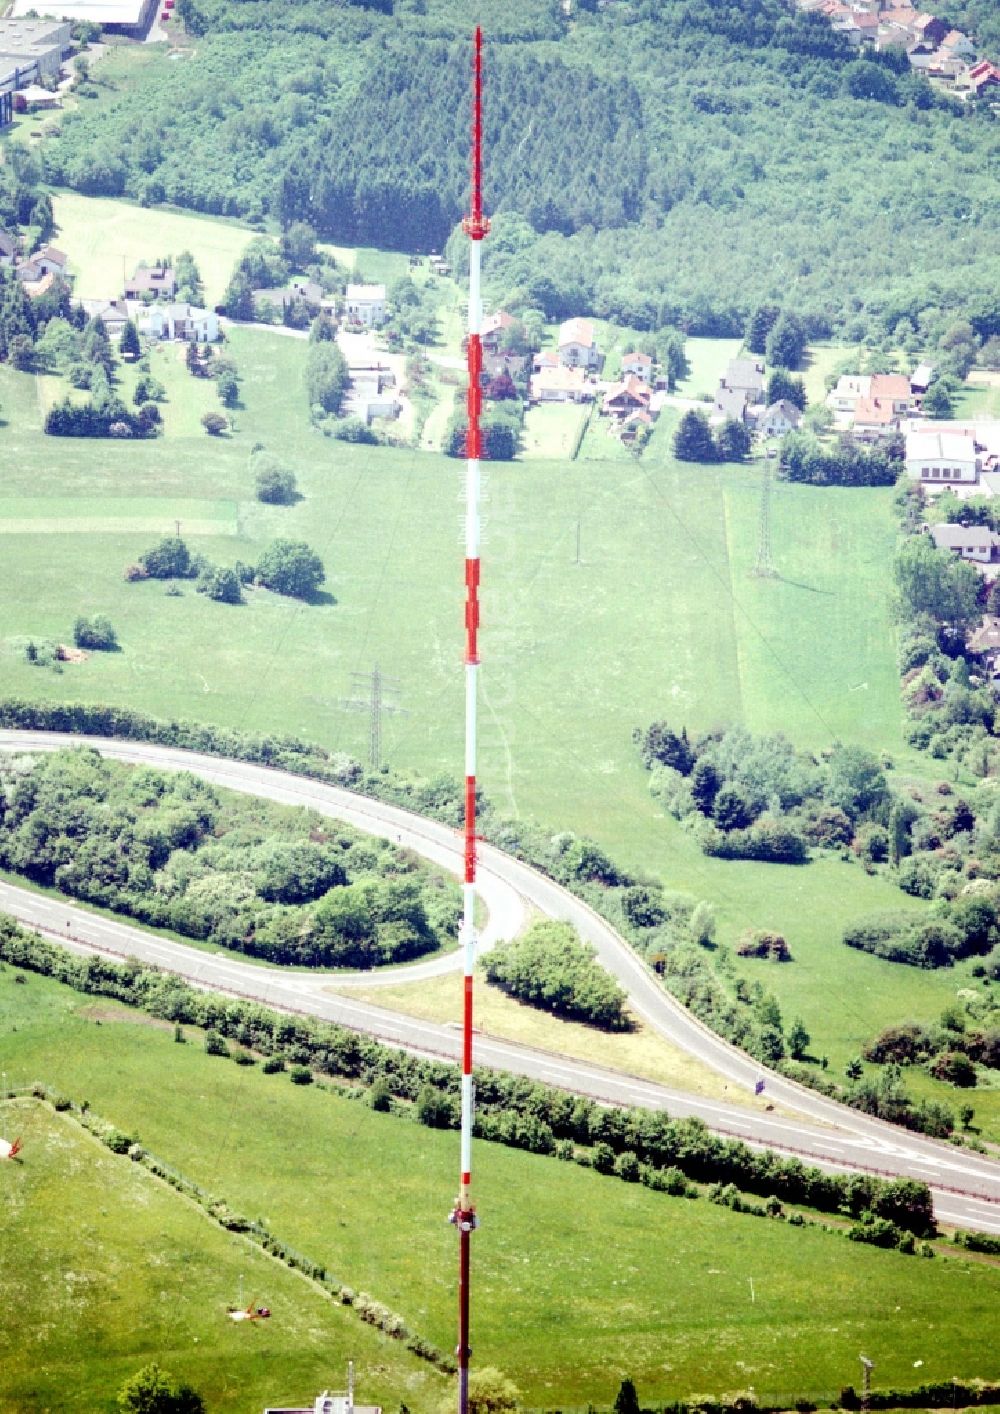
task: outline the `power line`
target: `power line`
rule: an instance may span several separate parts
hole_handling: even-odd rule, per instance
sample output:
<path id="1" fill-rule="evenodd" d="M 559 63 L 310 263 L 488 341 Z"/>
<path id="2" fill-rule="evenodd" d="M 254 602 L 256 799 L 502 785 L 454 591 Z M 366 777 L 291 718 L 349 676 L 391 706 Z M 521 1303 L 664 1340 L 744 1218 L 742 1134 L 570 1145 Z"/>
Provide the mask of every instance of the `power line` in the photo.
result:
<path id="1" fill-rule="evenodd" d="M 758 529 L 758 545 L 756 561 L 752 573 L 757 578 L 778 578 L 773 561 L 771 535 L 771 474 L 770 453 L 765 456 L 762 482 Z"/>
<path id="2" fill-rule="evenodd" d="M 367 711 L 369 715 L 369 740 L 368 761 L 372 770 L 380 770 L 382 763 L 382 713 L 407 714 L 395 703 L 385 701 L 385 694 L 395 695 L 400 691 L 399 679 L 384 677 L 377 662 L 369 673 L 353 672 L 354 686 L 354 695 L 343 702 L 346 709 Z"/>

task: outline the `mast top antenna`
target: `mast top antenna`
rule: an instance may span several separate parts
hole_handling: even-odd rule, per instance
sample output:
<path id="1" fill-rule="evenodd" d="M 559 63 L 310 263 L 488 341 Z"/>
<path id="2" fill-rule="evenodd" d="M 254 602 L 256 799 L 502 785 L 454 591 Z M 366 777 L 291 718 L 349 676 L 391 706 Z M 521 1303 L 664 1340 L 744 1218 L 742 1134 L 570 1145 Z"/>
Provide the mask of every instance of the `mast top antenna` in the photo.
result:
<path id="1" fill-rule="evenodd" d="M 482 203 L 482 29 L 477 25 L 474 37 L 471 165 L 471 213 L 463 219 L 463 230 L 474 241 L 481 241 L 490 231 L 490 220 L 483 214 Z"/>

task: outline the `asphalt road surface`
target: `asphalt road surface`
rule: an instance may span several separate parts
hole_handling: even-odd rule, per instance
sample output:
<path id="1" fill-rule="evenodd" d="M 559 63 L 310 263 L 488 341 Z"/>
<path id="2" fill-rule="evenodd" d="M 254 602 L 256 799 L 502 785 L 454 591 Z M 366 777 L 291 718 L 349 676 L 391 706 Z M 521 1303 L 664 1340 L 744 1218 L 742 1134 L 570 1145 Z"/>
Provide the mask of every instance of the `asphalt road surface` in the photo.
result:
<path id="1" fill-rule="evenodd" d="M 517 933 L 524 920 L 526 902 L 545 915 L 570 920 L 628 992 L 631 1006 L 652 1028 L 717 1072 L 736 1091 L 752 1092 L 758 1079 L 766 1081 L 759 1107 L 725 1105 L 553 1054 L 479 1035 L 476 1041 L 476 1063 L 518 1073 L 609 1102 L 667 1109 L 671 1114 L 700 1116 L 712 1129 L 832 1167 L 920 1178 L 933 1188 L 939 1218 L 1000 1233 L 1000 1164 L 970 1151 L 919 1136 L 854 1111 L 770 1071 L 711 1032 L 675 1001 L 611 926 L 584 903 L 545 876 L 485 843 L 480 850 L 478 887 L 491 915 L 484 932 L 487 944 Z M 195 984 L 338 1022 L 423 1054 L 457 1060 L 460 1040 L 456 1027 L 418 1020 L 329 991 L 331 975 L 264 967 L 182 944 L 15 886 L 0 884 L 0 908 L 80 950 L 135 956 L 182 975 Z M 116 759 L 190 771 L 220 786 L 315 810 L 411 847 L 439 866 L 460 873 L 463 844 L 457 831 L 398 808 L 283 771 L 152 744 L 48 733 L 0 731 L 0 750 L 50 750 L 67 745 L 86 745 Z M 460 966 L 457 952 L 427 962 L 379 974 L 378 980 L 417 979 Z M 366 973 L 353 977 L 370 987 L 377 977 Z M 766 1100 L 793 1115 L 769 1113 Z"/>

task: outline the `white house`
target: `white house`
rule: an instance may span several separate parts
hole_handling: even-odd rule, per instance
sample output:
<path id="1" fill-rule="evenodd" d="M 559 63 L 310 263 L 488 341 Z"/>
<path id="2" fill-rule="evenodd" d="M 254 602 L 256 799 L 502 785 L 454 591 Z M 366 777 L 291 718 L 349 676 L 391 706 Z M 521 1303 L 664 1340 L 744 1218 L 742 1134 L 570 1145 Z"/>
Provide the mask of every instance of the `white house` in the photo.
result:
<path id="1" fill-rule="evenodd" d="M 629 375 L 635 376 L 647 384 L 652 381 L 653 363 L 651 356 L 637 352 L 629 352 L 623 355 L 621 362 L 621 371 L 623 379 Z"/>
<path id="2" fill-rule="evenodd" d="M 930 526 L 930 534 L 937 548 L 951 550 L 962 558 L 982 563 L 988 563 L 992 558 L 994 550 L 1000 539 L 990 528 L 977 525 L 967 526 L 949 523 Z"/>
<path id="3" fill-rule="evenodd" d="M 756 423 L 757 431 L 765 437 L 782 436 L 799 428 L 802 421 L 802 412 L 796 405 L 786 399 L 780 399 L 768 406 L 759 416 Z"/>
<path id="4" fill-rule="evenodd" d="M 147 305 L 138 315 L 138 331 L 152 338 L 167 340 L 185 340 L 198 343 L 210 343 L 219 339 L 219 318 L 213 311 L 205 310 L 185 303 Z"/>
<path id="5" fill-rule="evenodd" d="M 971 430 L 949 431 L 925 428 L 918 428 L 906 434 L 905 463 L 908 477 L 923 484 L 960 483 L 975 483 L 978 479 L 982 464 L 977 454 L 975 437 Z"/>
<path id="6" fill-rule="evenodd" d="M 933 380 L 936 369 L 933 364 L 923 362 L 914 369 L 910 376 L 910 391 L 912 396 L 921 397 L 928 389 Z"/>
<path id="7" fill-rule="evenodd" d="M 347 288 L 345 309 L 348 322 L 362 325 L 368 328 L 379 328 L 385 323 L 387 315 L 386 306 L 386 290 L 384 285 L 366 284 L 349 284 Z"/>
<path id="8" fill-rule="evenodd" d="M 601 356 L 597 348 L 591 321 L 581 318 L 574 318 L 564 322 L 560 327 L 558 344 L 560 363 L 567 367 L 580 367 L 590 369 L 598 369 L 602 361 Z"/>
<path id="9" fill-rule="evenodd" d="M 871 375 L 841 375 L 836 385 L 827 396 L 827 405 L 835 412 L 853 412 L 859 400 L 871 397 Z"/>
<path id="10" fill-rule="evenodd" d="M 733 419 L 742 423 L 746 421 L 748 402 L 746 391 L 730 388 L 720 383 L 714 396 L 713 409 L 713 418 L 717 420 Z"/>
<path id="11" fill-rule="evenodd" d="M 532 376 L 530 382 L 530 396 L 532 401 L 543 402 L 584 402 L 594 397 L 594 385 L 587 380 L 583 369 L 579 367 L 558 367 L 544 367 Z"/>

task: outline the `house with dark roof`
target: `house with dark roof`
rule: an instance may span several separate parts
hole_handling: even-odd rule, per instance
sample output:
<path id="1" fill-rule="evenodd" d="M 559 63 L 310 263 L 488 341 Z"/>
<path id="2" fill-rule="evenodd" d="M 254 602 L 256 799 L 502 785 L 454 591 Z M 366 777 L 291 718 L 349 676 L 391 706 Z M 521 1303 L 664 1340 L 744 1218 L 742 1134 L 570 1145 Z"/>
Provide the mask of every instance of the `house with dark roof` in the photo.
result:
<path id="1" fill-rule="evenodd" d="M 176 291 L 176 278 L 173 269 L 168 266 L 148 266 L 140 264 L 125 285 L 123 295 L 127 299 L 165 300 L 173 301 Z"/>

